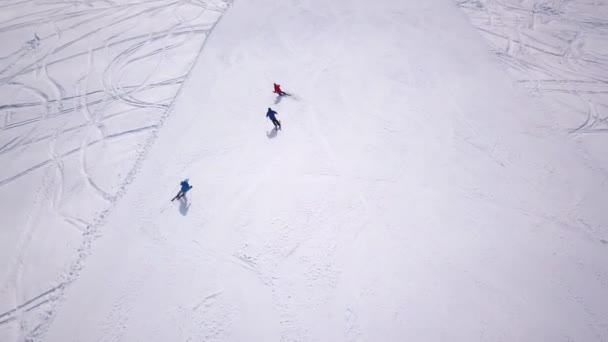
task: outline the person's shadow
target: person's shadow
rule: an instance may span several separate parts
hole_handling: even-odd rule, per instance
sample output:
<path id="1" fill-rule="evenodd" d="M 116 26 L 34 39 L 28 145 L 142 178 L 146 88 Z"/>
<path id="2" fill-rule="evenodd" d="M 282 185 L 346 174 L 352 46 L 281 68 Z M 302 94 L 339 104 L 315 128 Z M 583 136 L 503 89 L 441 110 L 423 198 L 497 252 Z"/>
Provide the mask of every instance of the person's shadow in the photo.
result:
<path id="1" fill-rule="evenodd" d="M 182 215 L 182 216 L 186 216 L 189 210 L 189 208 L 191 204 L 188 203 L 188 199 L 186 195 L 185 195 L 180 198 L 180 205 L 179 210 Z"/>
<path id="2" fill-rule="evenodd" d="M 277 130 L 278 129 L 274 128 L 270 131 L 267 131 L 266 134 L 268 139 L 272 139 L 276 137 L 277 135 Z"/>
<path id="3" fill-rule="evenodd" d="M 280 103 L 282 99 L 283 96 L 279 95 L 277 95 L 274 103 L 275 105 Z"/>

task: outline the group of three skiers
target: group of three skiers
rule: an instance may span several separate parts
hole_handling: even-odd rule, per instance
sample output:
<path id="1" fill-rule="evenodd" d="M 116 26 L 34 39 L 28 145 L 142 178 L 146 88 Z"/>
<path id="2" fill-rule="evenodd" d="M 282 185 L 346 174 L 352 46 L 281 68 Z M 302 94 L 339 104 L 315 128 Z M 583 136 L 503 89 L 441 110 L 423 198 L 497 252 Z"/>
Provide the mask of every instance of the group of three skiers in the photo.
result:
<path id="1" fill-rule="evenodd" d="M 178 199 L 178 200 L 185 196 L 186 194 L 192 187 L 189 183 L 189 179 L 184 179 L 180 184 L 180 190 L 177 194 L 172 200 Z M 280 121 L 276 118 L 277 112 L 273 110 L 269 107 L 266 116 L 271 120 L 274 125 L 276 130 L 281 130 L 281 125 Z M 284 96 L 289 94 L 281 90 L 280 85 L 275 83 L 274 83 L 274 92 L 279 96 Z"/>

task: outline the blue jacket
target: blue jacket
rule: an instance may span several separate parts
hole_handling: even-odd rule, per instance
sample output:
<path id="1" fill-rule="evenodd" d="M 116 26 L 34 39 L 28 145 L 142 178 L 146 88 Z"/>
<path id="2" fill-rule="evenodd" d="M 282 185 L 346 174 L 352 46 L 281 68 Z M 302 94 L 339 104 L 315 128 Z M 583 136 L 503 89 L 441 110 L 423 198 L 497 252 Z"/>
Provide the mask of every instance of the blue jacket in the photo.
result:
<path id="1" fill-rule="evenodd" d="M 269 119 L 274 121 L 275 120 L 276 120 L 275 114 L 276 116 L 278 113 L 274 111 L 269 108 L 266 115 Z"/>
<path id="2" fill-rule="evenodd" d="M 189 189 L 190 191 L 191 185 L 190 187 L 189 183 L 185 180 L 180 183 L 181 187 L 181 191 L 184 193 L 188 191 Z"/>

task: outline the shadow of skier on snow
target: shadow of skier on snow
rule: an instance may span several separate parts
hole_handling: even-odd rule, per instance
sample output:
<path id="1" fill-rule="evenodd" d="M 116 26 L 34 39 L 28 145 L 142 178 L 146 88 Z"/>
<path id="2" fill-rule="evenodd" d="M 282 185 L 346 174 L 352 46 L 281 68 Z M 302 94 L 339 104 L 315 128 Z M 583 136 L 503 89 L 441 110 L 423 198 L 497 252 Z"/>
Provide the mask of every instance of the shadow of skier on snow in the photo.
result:
<path id="1" fill-rule="evenodd" d="M 283 97 L 283 96 L 278 95 L 275 100 L 274 103 L 275 105 L 280 103 Z"/>
<path id="2" fill-rule="evenodd" d="M 182 216 L 186 216 L 189 210 L 189 208 L 191 204 L 188 203 L 188 199 L 186 195 L 185 195 L 181 197 L 179 201 L 180 201 L 180 205 L 179 210 Z"/>
<path id="3" fill-rule="evenodd" d="M 274 128 L 270 131 L 267 131 L 266 134 L 268 139 L 272 139 L 276 137 L 277 135 L 277 130 L 278 129 Z"/>

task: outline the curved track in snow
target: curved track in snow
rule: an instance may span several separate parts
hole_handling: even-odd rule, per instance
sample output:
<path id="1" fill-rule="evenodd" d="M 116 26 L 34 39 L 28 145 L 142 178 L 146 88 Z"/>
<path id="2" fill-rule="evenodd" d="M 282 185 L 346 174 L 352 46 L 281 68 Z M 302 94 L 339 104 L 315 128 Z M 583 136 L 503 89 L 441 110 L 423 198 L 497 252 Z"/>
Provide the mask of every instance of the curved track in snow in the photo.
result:
<path id="1" fill-rule="evenodd" d="M 605 158 L 605 147 L 608 143 L 608 59 L 608 5 L 605 1 L 567 0 L 457 0 L 457 5 L 466 13 L 473 24 L 479 30 L 511 76 L 534 95 L 544 100 L 553 107 L 554 118 L 559 129 L 570 134 L 571 138 L 579 144 L 579 149 L 590 160 L 608 172 L 608 162 Z"/>
<path id="2" fill-rule="evenodd" d="M 230 3 L 228 1 L 117 1 L 44 3 L 25 1 L 6 1 L 0 14 L 0 38 L 3 43 L 3 54 L 0 58 L 0 119 L 0 200 L 3 204 L 4 240 L 14 242 L 1 252 L 0 295 L 0 340 L 28 340 L 42 334 L 66 288 L 76 279 L 105 215 L 125 192 L 126 185 L 131 182 L 191 70 L 205 40 Z"/>

